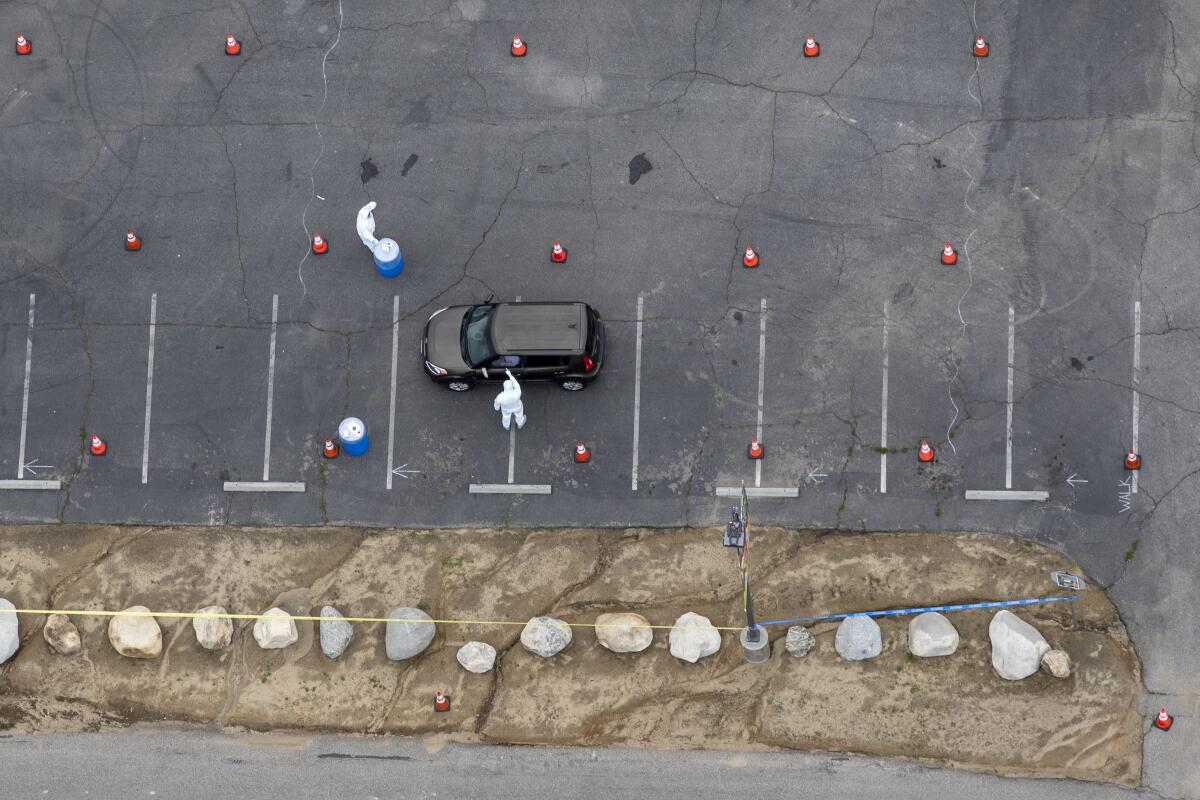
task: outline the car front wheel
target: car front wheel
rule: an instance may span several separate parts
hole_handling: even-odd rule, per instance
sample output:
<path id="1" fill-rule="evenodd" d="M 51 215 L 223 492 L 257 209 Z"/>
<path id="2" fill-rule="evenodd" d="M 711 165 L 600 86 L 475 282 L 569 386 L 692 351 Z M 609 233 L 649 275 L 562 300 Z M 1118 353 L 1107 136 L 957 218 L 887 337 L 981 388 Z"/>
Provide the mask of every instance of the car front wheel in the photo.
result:
<path id="1" fill-rule="evenodd" d="M 473 385 L 470 381 L 462 380 L 453 380 L 447 382 L 445 385 L 448 390 L 455 392 L 465 392 L 471 389 Z"/>
<path id="2" fill-rule="evenodd" d="M 585 388 L 585 382 L 578 379 L 566 379 L 561 381 L 560 382 L 560 386 L 563 390 L 572 392 L 579 391 Z"/>

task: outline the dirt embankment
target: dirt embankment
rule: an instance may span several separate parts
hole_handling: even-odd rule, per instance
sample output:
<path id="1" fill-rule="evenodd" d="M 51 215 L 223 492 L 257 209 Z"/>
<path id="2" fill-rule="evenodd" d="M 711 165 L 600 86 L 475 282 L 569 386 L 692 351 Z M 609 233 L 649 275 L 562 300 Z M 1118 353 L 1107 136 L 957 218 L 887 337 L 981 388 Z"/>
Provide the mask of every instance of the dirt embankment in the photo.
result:
<path id="1" fill-rule="evenodd" d="M 615 655 L 598 645 L 593 630 L 577 627 L 571 647 L 551 660 L 531 655 L 517 644 L 521 625 L 441 624 L 432 646 L 411 662 L 389 662 L 383 653 L 383 624 L 356 624 L 353 643 L 336 663 L 321 654 L 313 622 L 300 622 L 300 641 L 285 650 L 262 651 L 242 621 L 227 652 L 200 649 L 187 620 L 164 620 L 164 655 L 151 662 L 119 657 L 107 642 L 105 618 L 74 617 L 85 643 L 82 656 L 56 656 L 41 638 L 42 617 L 21 617 L 22 649 L 0 669 L 0 719 L 29 729 L 101 727 L 148 719 L 190 720 L 259 729 L 302 728 L 374 733 L 443 733 L 462 739 L 586 745 L 633 744 L 674 747 L 773 747 L 854 751 L 940 761 L 970 768 L 1135 784 L 1140 774 L 1139 664 L 1113 606 L 1100 590 L 1088 589 L 1076 604 L 1078 631 L 1064 603 L 1017 609 L 1077 665 L 1069 680 L 1040 673 L 1016 684 L 999 678 L 990 667 L 989 610 L 954 613 L 963 644 L 950 658 L 915 659 L 906 652 L 907 618 L 883 618 L 884 653 L 872 662 L 845 662 L 833 652 L 834 623 L 816 625 L 817 649 L 799 660 L 783 651 L 784 625 L 770 628 L 774 654 L 766 665 L 745 663 L 732 633 L 725 633 L 720 653 L 691 666 L 670 656 L 664 629 L 645 653 Z M 33 525 L 0 531 L 0 595 L 25 608 L 117 609 L 140 603 L 156 610 L 191 611 L 210 604 L 255 614 L 277 604 L 296 614 L 314 613 L 327 602 L 348 616 L 384 616 L 396 605 L 424 606 L 434 618 L 521 622 L 539 613 L 588 624 L 602 611 L 636 610 L 655 624 L 669 625 L 685 610 L 705 614 L 717 625 L 740 625 L 740 583 L 733 552 L 720 547 L 714 530 L 367 531 L 354 529 L 162 529 Z M 756 605 L 761 619 L 1051 594 L 1048 571 L 1079 568 L 1063 555 L 1025 542 L 984 535 L 901 534 L 831 535 L 769 528 L 755 532 L 752 567 Z M 500 651 L 495 672 L 468 674 L 454 661 L 457 648 L 469 640 L 487 641 Z M 451 713 L 433 715 L 430 700 L 436 688 L 454 697 Z"/>

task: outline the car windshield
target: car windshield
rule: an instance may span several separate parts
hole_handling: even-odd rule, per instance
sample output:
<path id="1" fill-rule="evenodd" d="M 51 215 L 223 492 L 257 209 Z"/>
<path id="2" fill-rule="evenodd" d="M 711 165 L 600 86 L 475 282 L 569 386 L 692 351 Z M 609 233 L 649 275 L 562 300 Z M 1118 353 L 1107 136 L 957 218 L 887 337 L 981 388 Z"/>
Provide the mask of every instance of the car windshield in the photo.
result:
<path id="1" fill-rule="evenodd" d="M 483 305 L 473 307 L 464 317 L 461 341 L 465 362 L 472 367 L 478 367 L 496 358 L 496 354 L 492 348 L 489 333 L 490 323 L 494 305 Z"/>

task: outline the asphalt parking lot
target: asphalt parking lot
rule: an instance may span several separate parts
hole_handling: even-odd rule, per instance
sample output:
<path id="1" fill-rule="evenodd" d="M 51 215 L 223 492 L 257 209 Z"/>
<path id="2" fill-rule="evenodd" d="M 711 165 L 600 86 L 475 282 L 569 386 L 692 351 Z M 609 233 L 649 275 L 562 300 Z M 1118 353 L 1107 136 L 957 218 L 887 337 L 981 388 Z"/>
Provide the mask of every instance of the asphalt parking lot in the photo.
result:
<path id="1" fill-rule="evenodd" d="M 756 487 L 796 496 L 752 499 L 754 519 L 784 525 L 873 529 L 996 530 L 1063 547 L 1113 590 L 1144 658 L 1149 692 L 1195 700 L 1200 633 L 1170 630 L 1194 595 L 1197 378 L 1197 57 L 1178 44 L 1200 27 L 1196 10 L 1168 2 L 899 4 L 679 2 L 649 11 L 639 4 L 413 3 L 387 9 L 289 0 L 246 8 L 134 3 L 84 10 L 0 5 L 0 30 L 30 36 L 33 54 L 7 57 L 0 96 L 0 338 L 0 520 L 405 525 L 710 525 L 726 516 L 722 487 Z M 488 298 L 587 301 L 606 318 L 609 354 L 600 380 L 580 394 L 526 384 L 527 426 L 513 437 L 501 430 L 490 387 L 455 396 L 424 378 L 417 346 L 425 319 L 440 306 Z M 380 278 L 354 232 L 356 210 L 373 199 L 379 234 L 398 240 L 407 266 L 397 279 Z M 323 462 L 319 444 L 351 413 L 369 426 L 368 455 Z M 550 494 L 470 494 L 470 483 L 550 486 Z M 225 481 L 303 484 L 303 492 L 225 492 Z M 966 500 L 968 491 L 1045 493 L 1045 499 Z M 1146 462 L 1135 482 L 1121 460 L 1132 445 Z M 85 454 L 92 431 L 109 442 L 103 460 Z M 914 450 L 926 437 L 937 461 L 919 467 Z M 822 43 L 818 59 L 799 54 L 805 32 Z M 986 60 L 970 55 L 976 30 L 992 45 Z M 594 451 L 589 465 L 571 462 L 577 438 Z M 226 30 L 242 39 L 240 57 L 222 53 Z M 308 252 L 314 228 L 331 243 L 326 255 Z M 957 266 L 937 262 L 944 241 L 959 249 Z M 757 465 L 744 452 L 756 434 L 767 450 Z M 524 60 L 508 55 L 514 32 L 530 46 Z M 122 250 L 127 227 L 144 239 L 139 253 Z M 747 243 L 762 255 L 758 269 L 740 266 Z M 570 250 L 563 266 L 548 260 L 554 239 Z M 1150 775 L 1168 793 L 1179 775 Z"/>

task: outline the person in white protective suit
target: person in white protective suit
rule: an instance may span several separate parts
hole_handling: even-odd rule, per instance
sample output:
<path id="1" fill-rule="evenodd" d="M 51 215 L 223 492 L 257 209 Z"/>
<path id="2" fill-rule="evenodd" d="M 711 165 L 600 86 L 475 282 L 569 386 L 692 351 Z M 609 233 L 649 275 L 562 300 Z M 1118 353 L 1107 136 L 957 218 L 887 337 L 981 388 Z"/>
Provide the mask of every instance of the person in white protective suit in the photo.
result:
<path id="1" fill-rule="evenodd" d="M 515 417 L 518 429 L 522 429 L 527 420 L 521 399 L 522 393 L 519 384 L 507 369 L 506 371 L 509 377 L 504 381 L 502 390 L 496 397 L 494 401 L 494 408 L 502 413 L 502 427 L 509 431 L 513 417 Z"/>
<path id="2" fill-rule="evenodd" d="M 356 225 L 357 231 L 364 246 L 368 248 L 379 261 L 386 262 L 393 260 L 397 253 L 397 246 L 395 241 L 389 238 L 378 239 L 374 236 L 375 230 L 375 223 L 373 212 L 377 205 L 376 201 L 371 201 L 360 209 L 357 216 Z"/>

